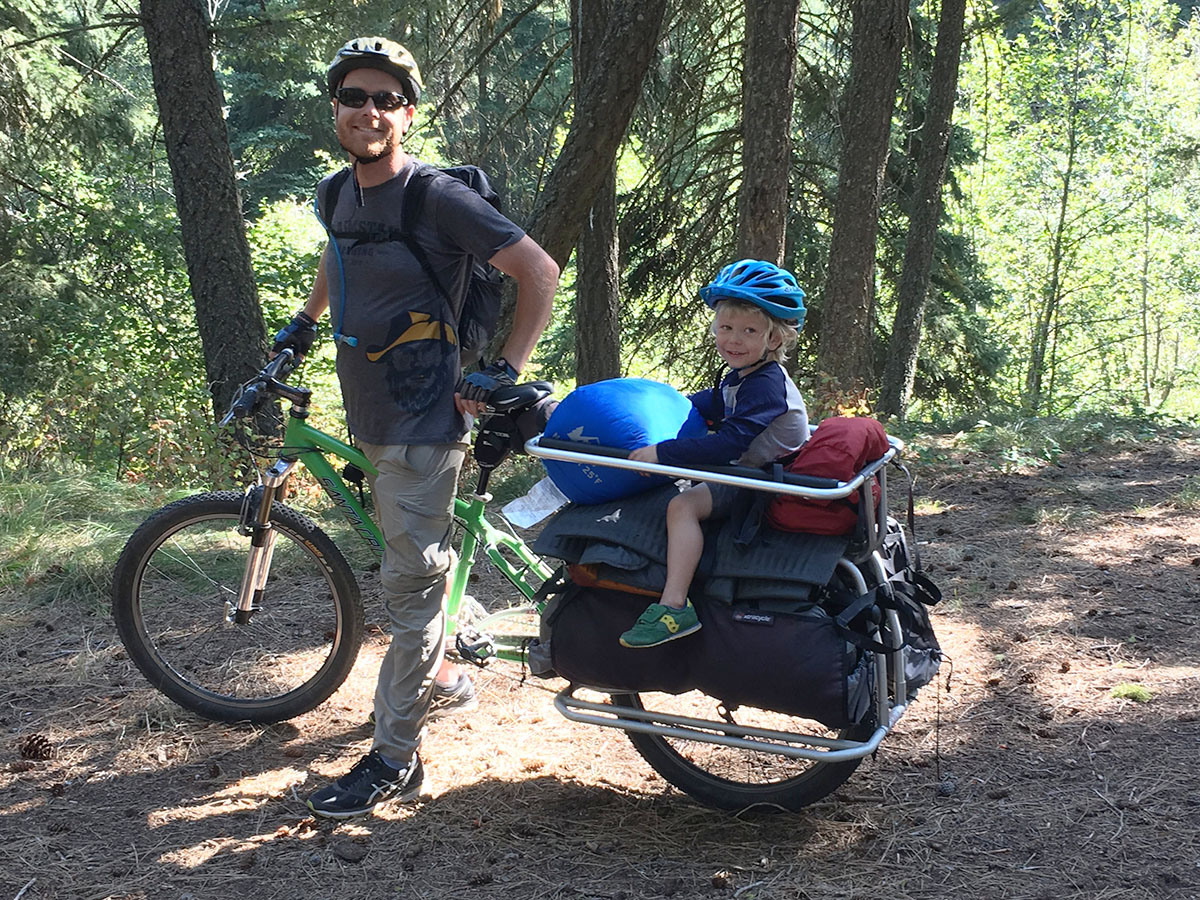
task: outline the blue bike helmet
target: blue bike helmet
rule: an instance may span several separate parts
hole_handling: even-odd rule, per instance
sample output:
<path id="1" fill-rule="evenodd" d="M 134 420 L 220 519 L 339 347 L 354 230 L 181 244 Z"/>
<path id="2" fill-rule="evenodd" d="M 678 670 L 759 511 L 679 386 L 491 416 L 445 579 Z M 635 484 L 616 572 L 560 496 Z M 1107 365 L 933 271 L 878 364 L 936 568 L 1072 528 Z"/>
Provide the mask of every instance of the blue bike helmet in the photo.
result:
<path id="1" fill-rule="evenodd" d="M 700 289 L 700 296 L 710 308 L 723 299 L 733 299 L 757 305 L 769 314 L 799 328 L 803 325 L 807 309 L 803 302 L 805 294 L 791 273 L 770 262 L 758 260 L 744 259 L 725 266 L 711 283 Z"/>

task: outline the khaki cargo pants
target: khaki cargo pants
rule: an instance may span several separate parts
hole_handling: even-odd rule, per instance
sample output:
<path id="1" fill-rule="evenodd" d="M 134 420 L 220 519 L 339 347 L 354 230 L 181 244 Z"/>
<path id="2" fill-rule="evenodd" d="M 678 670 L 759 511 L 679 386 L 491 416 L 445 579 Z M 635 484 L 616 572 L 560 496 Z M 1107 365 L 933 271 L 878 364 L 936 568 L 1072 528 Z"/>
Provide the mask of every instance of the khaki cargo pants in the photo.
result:
<path id="1" fill-rule="evenodd" d="M 419 745 L 432 698 L 434 679 L 443 654 L 445 633 L 444 589 L 446 575 L 454 559 L 450 543 L 454 498 L 467 447 L 465 443 L 429 445 L 375 445 L 359 442 L 359 447 L 379 472 L 371 484 L 378 519 L 386 542 L 381 579 L 391 630 L 391 641 L 380 668 L 374 702 L 375 727 L 373 747 L 391 761 L 407 764 Z"/>

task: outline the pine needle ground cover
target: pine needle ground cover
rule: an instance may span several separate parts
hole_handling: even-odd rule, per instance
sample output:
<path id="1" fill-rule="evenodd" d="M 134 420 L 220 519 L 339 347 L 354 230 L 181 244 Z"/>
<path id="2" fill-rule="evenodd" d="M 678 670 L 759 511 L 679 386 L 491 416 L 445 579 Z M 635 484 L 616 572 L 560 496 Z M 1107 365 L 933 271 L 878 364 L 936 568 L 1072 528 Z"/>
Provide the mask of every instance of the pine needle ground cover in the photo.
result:
<path id="1" fill-rule="evenodd" d="M 9 898 L 364 898 L 822 898 L 1054 898 L 1058 900 L 1189 900 L 1195 896 L 1200 747 L 1200 514 L 1194 499 L 1200 443 L 1191 435 L 1126 440 L 1003 465 L 959 437 L 928 445 L 919 456 L 917 533 L 925 562 L 946 595 L 933 620 L 953 664 L 923 693 L 878 752 L 830 799 L 800 814 L 722 814 L 700 807 L 659 780 L 620 734 L 565 722 L 551 707 L 553 682 L 520 682 L 520 672 L 495 667 L 476 674 L 482 703 L 474 713 L 433 722 L 424 750 L 431 795 L 416 806 L 391 806 L 362 821 L 333 825 L 308 818 L 301 799 L 370 746 L 369 714 L 375 667 L 387 639 L 372 574 L 363 574 L 371 633 L 352 678 L 326 705 L 294 721 L 262 729 L 207 723 L 162 700 L 134 671 L 116 639 L 101 592 L 80 600 L 104 567 L 90 563 L 70 590 L 48 590 L 72 570 L 70 545 L 40 559 L 41 572 L 4 582 L 0 670 L 0 897 Z M 484 570 L 472 591 L 488 591 L 491 576 Z"/>

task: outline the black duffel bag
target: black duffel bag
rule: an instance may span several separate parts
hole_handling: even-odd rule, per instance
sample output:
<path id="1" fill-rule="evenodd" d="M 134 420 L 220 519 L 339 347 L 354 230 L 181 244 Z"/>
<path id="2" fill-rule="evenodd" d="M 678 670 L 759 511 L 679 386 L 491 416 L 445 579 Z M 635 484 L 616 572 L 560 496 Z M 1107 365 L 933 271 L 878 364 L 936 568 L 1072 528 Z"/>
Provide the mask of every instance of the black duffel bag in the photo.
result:
<path id="1" fill-rule="evenodd" d="M 693 635 L 646 650 L 620 647 L 619 635 L 632 626 L 647 605 L 647 598 L 614 590 L 581 587 L 568 582 L 547 618 L 552 663 L 558 674 L 571 682 L 614 692 L 656 692 L 679 693 L 697 689 L 722 701 L 729 708 L 751 706 L 819 721 L 833 729 L 861 723 L 871 707 L 873 676 L 871 657 L 840 633 L 830 615 L 819 606 L 798 604 L 792 611 L 769 610 L 747 603 L 698 602 L 697 611 L 703 627 Z"/>

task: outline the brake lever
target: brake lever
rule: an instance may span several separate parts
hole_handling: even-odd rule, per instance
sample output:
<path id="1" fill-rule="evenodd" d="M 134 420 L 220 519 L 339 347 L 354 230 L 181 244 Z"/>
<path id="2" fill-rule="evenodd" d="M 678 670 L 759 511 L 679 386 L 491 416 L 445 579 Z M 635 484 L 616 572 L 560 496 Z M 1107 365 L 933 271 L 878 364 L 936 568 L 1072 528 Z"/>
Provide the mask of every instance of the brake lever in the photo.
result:
<path id="1" fill-rule="evenodd" d="M 247 382 L 239 387 L 237 392 L 232 400 L 228 409 L 224 415 L 219 421 L 218 426 L 223 428 L 229 426 L 236 417 L 236 413 L 242 398 L 248 386 L 251 382 Z"/>
<path id="2" fill-rule="evenodd" d="M 257 401 L 257 395 L 265 384 L 280 382 L 299 366 L 292 348 L 284 348 L 272 359 L 252 378 L 241 385 L 231 402 L 228 410 L 219 422 L 219 427 L 226 427 L 235 419 L 249 415 Z"/>

